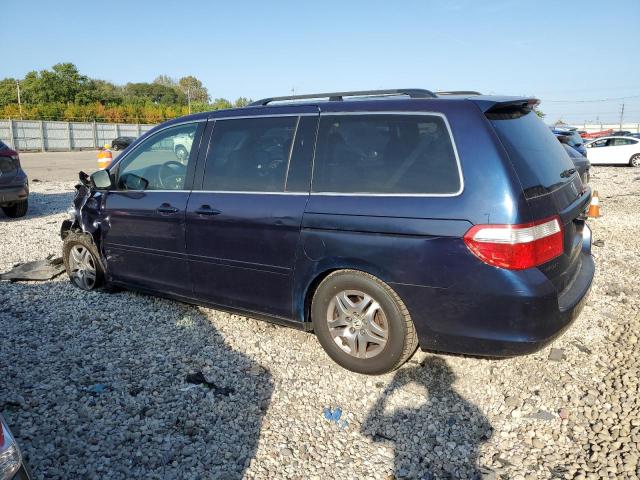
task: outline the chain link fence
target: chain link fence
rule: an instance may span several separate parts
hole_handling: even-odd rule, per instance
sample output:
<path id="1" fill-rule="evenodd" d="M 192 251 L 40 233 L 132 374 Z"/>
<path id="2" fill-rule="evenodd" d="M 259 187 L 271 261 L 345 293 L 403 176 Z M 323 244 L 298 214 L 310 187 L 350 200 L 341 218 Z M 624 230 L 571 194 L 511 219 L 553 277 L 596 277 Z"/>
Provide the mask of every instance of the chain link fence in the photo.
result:
<path id="1" fill-rule="evenodd" d="M 116 138 L 120 136 L 138 137 L 155 126 L 148 124 L 126 124 L 83 122 L 37 121 L 9 120 L 0 120 L 0 140 L 19 151 L 66 151 L 88 149 L 96 149 L 106 144 L 110 144 Z"/>

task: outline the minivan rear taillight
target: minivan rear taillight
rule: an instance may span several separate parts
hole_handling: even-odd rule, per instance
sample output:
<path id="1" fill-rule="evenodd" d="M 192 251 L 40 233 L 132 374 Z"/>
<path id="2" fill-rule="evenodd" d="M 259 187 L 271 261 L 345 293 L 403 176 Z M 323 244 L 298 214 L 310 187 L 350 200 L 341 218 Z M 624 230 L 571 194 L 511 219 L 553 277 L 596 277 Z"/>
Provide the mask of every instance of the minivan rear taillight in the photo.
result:
<path id="1" fill-rule="evenodd" d="M 513 225 L 475 225 L 464 235 L 464 240 L 469 250 L 485 263 L 498 267 L 513 270 L 527 269 L 541 265 L 563 254 L 563 233 L 561 220 L 558 216 L 535 222 Z"/>

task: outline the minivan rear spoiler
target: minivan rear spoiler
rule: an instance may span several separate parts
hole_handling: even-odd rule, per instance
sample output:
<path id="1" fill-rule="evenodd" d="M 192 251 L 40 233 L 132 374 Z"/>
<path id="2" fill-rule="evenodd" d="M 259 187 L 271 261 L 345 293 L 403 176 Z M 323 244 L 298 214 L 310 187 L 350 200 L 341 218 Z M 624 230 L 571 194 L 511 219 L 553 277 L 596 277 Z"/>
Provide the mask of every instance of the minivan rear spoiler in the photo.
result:
<path id="1" fill-rule="evenodd" d="M 481 96 L 473 96 L 468 99 L 479 105 L 478 106 L 485 114 L 488 113 L 496 112 L 512 109 L 526 109 L 531 110 L 540 103 L 540 100 L 532 97 L 522 97 L 508 96 L 502 97 L 479 95 Z"/>

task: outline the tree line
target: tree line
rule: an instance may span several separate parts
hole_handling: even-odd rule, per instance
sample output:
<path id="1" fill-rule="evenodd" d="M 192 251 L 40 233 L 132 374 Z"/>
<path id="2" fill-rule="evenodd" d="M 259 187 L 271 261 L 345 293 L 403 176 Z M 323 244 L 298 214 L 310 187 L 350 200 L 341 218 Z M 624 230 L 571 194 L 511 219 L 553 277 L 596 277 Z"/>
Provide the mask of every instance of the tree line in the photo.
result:
<path id="1" fill-rule="evenodd" d="M 197 112 L 244 106 L 251 102 L 243 96 L 232 102 L 224 98 L 211 99 L 206 87 L 195 76 L 185 76 L 176 80 L 166 75 L 160 75 L 151 83 L 143 82 L 120 85 L 82 75 L 73 63 L 58 63 L 49 70 L 33 71 L 27 73 L 23 79 L 7 78 L 0 80 L 0 118 L 10 119 L 111 122 L 126 123 L 157 123 L 184 115 Z"/>

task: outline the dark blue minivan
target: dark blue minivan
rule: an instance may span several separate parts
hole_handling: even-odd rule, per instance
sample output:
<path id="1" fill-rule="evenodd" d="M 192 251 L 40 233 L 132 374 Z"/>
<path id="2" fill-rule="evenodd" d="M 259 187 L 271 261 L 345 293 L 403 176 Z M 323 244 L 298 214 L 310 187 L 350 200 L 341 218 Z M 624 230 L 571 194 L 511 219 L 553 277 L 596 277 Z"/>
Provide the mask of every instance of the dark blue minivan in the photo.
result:
<path id="1" fill-rule="evenodd" d="M 64 262 L 72 282 L 82 289 L 117 286 L 253 316 L 315 332 L 324 349 L 339 364 L 358 373 L 381 374 L 401 366 L 419 347 L 429 350 L 491 356 L 508 356 L 530 353 L 549 343 L 570 325 L 583 306 L 594 274 L 590 230 L 584 220 L 591 196 L 560 143 L 532 109 L 538 102 L 531 98 L 487 96 L 466 93 L 437 95 L 427 90 L 409 89 L 321 94 L 265 99 L 243 108 L 191 115 L 161 124 L 136 141 L 109 168 L 81 178 L 69 219 L 62 226 Z"/>

